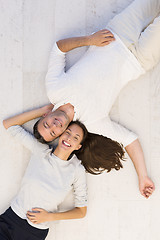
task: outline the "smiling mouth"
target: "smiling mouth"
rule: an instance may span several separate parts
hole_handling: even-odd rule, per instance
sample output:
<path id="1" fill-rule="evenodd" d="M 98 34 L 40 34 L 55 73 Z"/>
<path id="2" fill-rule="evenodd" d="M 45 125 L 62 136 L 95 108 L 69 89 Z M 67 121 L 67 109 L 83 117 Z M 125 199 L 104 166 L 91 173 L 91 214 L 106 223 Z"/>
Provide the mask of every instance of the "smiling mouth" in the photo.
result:
<path id="1" fill-rule="evenodd" d="M 71 145 L 65 141 L 63 139 L 62 144 L 65 145 L 67 147 L 71 147 Z"/>
<path id="2" fill-rule="evenodd" d="M 55 117 L 55 121 L 59 123 L 57 124 L 62 127 L 62 121 L 56 118 Z"/>

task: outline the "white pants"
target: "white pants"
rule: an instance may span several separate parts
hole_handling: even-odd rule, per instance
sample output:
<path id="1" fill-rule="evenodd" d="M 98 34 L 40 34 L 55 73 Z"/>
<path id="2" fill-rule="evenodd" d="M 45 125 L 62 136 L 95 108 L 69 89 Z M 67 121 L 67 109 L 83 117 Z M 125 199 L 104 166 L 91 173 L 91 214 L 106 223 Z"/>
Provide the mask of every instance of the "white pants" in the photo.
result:
<path id="1" fill-rule="evenodd" d="M 160 15 L 159 17 L 160 11 L 160 0 L 135 0 L 125 9 L 119 14 L 109 21 L 106 28 L 108 27 L 112 30 L 117 34 L 132 53 L 133 53 L 145 70 L 149 70 L 155 65 L 157 64 L 160 59 Z"/>

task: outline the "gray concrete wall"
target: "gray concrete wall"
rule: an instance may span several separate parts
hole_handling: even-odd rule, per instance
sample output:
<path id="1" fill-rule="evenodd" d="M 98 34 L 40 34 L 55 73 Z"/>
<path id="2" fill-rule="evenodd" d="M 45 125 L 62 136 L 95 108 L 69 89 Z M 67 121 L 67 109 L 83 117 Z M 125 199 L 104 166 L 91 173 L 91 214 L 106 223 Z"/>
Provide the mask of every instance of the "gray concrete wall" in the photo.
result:
<path id="1" fill-rule="evenodd" d="M 138 189 L 138 179 L 132 163 L 129 157 L 124 164 L 124 168 L 118 172 L 114 171 L 108 174 L 105 173 L 99 176 L 94 176 L 87 174 L 89 192 L 88 196 L 89 200 L 88 212 L 86 218 L 79 220 L 67 220 L 51 224 L 51 230 L 47 240 L 98 240 L 136 240 L 159 240 L 160 233 L 159 224 L 160 206 L 159 208 L 160 193 L 159 189 L 160 185 L 160 163 L 159 159 L 160 153 L 160 128 L 159 124 L 160 116 L 160 112 L 159 108 L 160 102 L 160 65 L 159 65 L 139 79 L 133 81 L 126 86 L 121 92 L 111 111 L 111 115 L 113 119 L 123 124 L 137 133 L 142 144 L 144 151 L 149 175 L 155 182 L 156 190 L 151 198 L 147 200 L 142 197 Z M 49 54 L 54 40 L 71 36 L 77 36 L 91 33 L 105 26 L 108 20 L 128 5 L 133 0 L 21 0 L 0 0 L 0 112 L 0 120 L 5 118 L 48 102 L 44 86 L 44 78 L 46 73 Z M 29 159 L 30 153 L 14 140 L 8 136 L 2 126 L 0 126 L 0 214 L 9 206 L 10 201 L 19 189 L 20 183 Z M 77 49 L 68 54 L 67 59 L 67 68 L 71 66 L 84 52 L 85 48 Z M 72 206 L 72 194 L 70 194 L 61 208 L 66 209 Z M 30 128 L 31 124 L 26 125 Z"/>

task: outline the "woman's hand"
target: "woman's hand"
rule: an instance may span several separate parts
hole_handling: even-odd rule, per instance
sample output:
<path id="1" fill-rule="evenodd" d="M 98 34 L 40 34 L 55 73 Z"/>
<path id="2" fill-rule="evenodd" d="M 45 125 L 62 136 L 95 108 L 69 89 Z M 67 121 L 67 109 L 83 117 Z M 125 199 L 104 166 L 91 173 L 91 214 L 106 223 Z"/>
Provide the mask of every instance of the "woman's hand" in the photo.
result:
<path id="1" fill-rule="evenodd" d="M 109 44 L 115 40 L 114 36 L 109 30 L 105 29 L 104 29 L 102 30 L 101 30 L 89 36 L 89 45 L 102 46 L 108 45 Z"/>
<path id="2" fill-rule="evenodd" d="M 27 217 L 32 223 L 37 224 L 50 221 L 54 219 L 51 219 L 51 214 L 53 213 L 50 213 L 43 209 L 39 208 L 33 208 L 32 211 L 27 211 L 26 217 L 27 215 Z"/>
<path id="3" fill-rule="evenodd" d="M 154 183 L 152 181 L 148 176 L 144 177 L 143 177 L 139 179 L 139 188 L 141 193 L 145 198 L 149 198 L 152 194 L 155 189 Z"/>

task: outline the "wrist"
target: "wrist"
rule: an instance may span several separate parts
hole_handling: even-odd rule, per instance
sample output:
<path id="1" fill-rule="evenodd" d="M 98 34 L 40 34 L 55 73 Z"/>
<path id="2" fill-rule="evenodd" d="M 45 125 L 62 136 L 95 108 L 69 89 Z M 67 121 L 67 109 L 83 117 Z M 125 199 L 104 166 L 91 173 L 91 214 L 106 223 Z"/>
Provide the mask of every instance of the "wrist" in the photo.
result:
<path id="1" fill-rule="evenodd" d="M 139 181 L 140 181 L 148 177 L 147 173 L 145 173 L 138 176 Z"/>
<path id="2" fill-rule="evenodd" d="M 92 35 L 89 35 L 85 36 L 86 40 L 86 44 L 84 45 L 89 46 L 93 45 L 92 42 Z"/>
<path id="3" fill-rule="evenodd" d="M 48 217 L 49 221 L 55 221 L 56 220 L 55 217 L 55 213 L 51 212 L 49 212 L 49 216 Z"/>

